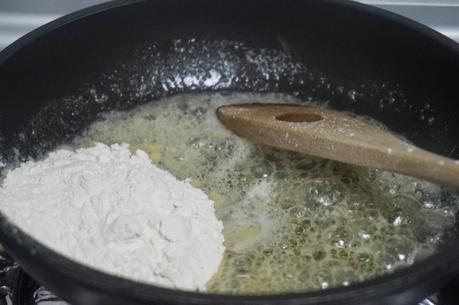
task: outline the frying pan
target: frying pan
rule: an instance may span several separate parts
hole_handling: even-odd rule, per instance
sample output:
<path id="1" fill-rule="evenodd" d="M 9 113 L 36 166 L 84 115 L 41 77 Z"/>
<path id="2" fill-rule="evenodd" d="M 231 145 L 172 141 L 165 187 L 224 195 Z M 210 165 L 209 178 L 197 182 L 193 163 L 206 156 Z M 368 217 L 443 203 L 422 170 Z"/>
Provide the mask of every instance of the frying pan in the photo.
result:
<path id="1" fill-rule="evenodd" d="M 0 151 L 4 162 L 22 161 L 42 154 L 70 141 L 105 111 L 123 110 L 173 94 L 203 91 L 220 91 L 226 94 L 236 91 L 290 93 L 302 99 L 326 103 L 332 108 L 370 116 L 382 122 L 420 147 L 454 158 L 459 158 L 459 47 L 452 41 L 421 25 L 385 11 L 348 1 L 302 0 L 264 1 L 244 0 L 182 0 L 152 1 L 133 0 L 110 2 L 71 14 L 38 29 L 14 43 L 0 54 Z M 71 261 L 37 242 L 0 214 L 0 242 L 30 275 L 73 305 L 182 304 L 411 304 L 422 299 L 455 277 L 459 272 L 459 242 L 454 238 L 436 254 L 409 267 L 375 279 L 345 287 L 313 292 L 270 296 L 236 296 L 204 294 L 160 288 L 105 274 Z"/>

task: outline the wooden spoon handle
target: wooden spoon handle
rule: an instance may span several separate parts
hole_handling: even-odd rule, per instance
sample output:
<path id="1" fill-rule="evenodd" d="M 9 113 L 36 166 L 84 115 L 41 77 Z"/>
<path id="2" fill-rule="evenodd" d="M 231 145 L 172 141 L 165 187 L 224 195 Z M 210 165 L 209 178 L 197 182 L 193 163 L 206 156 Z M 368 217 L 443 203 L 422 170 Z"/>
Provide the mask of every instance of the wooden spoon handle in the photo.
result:
<path id="1" fill-rule="evenodd" d="M 282 104 L 244 104 L 222 106 L 217 111 L 218 118 L 226 127 L 238 135 L 254 142 L 279 148 L 303 153 L 352 164 L 383 169 L 423 179 L 442 185 L 459 189 L 459 161 L 448 158 L 423 150 L 408 143 L 381 128 L 345 114 L 327 109 L 316 107 Z"/>

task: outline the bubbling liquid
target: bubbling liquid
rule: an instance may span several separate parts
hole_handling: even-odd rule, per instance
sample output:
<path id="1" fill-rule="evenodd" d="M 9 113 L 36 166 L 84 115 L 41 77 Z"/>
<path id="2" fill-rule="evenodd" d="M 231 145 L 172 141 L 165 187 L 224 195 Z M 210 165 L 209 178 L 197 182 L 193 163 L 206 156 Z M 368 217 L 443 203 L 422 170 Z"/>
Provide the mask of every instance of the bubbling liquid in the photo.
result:
<path id="1" fill-rule="evenodd" d="M 193 185 L 202 189 L 214 200 L 217 216 L 223 221 L 226 251 L 219 270 L 206 286 L 211 293 L 251 294 L 272 294 L 315 290 L 347 285 L 375 277 L 412 264 L 434 253 L 443 242 L 454 236 L 454 215 L 457 209 L 457 200 L 451 195 L 435 185 L 412 178 L 378 170 L 359 167 L 252 144 L 228 132 L 218 121 L 214 111 L 221 105 L 239 103 L 300 103 L 297 99 L 287 95 L 271 94 L 260 95 L 236 93 L 231 95 L 213 94 L 197 94 L 176 96 L 142 106 L 127 112 L 114 112 L 106 115 L 104 119 L 92 125 L 83 136 L 75 140 L 75 147 L 89 146 L 98 141 L 107 144 L 125 142 L 130 144 L 133 150 L 141 149 L 147 152 L 154 163 L 181 179 L 190 179 Z"/>

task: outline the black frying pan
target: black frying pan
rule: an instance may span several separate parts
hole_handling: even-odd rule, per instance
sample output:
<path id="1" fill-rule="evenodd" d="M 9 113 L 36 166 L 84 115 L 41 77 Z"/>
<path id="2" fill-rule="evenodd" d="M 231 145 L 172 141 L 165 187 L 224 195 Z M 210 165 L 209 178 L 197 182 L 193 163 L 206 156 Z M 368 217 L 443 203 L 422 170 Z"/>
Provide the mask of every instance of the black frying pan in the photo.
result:
<path id="1" fill-rule="evenodd" d="M 244 0 L 169 0 L 165 1 L 118 1 L 93 7 L 67 16 L 38 29 L 15 43 L 0 54 L 0 150 L 6 161 L 36 156 L 70 140 L 105 111 L 126 109 L 172 94 L 195 91 L 222 91 L 283 92 L 329 103 L 330 107 L 369 115 L 381 121 L 419 146 L 450 157 L 459 158 L 459 47 L 452 41 L 425 27 L 396 15 L 360 4 L 346 1 L 304 0 L 260 1 Z M 390 275 L 347 287 L 307 293 L 270 296 L 225 296 L 176 291 L 137 283 L 102 273 L 73 262 L 42 246 L 0 216 L 0 241 L 31 276 L 74 305 L 107 304 L 113 305 L 144 304 L 410 304 L 420 300 L 452 279 L 459 271 L 459 242 L 453 242 L 436 255 Z M 211 85 L 205 82 L 212 68 L 220 74 L 219 82 Z M 184 81 L 191 75 L 195 81 Z"/>

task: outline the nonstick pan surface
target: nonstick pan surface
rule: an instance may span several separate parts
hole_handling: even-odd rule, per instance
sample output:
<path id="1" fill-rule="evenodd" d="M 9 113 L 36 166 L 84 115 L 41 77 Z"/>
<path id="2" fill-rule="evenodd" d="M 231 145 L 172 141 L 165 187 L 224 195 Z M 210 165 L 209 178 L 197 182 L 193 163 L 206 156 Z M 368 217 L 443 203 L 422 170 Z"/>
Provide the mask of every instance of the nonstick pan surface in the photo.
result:
<path id="1" fill-rule="evenodd" d="M 229 95 L 234 91 L 290 93 L 302 99 L 326 103 L 332 108 L 372 116 L 421 147 L 454 158 L 459 158 L 459 48 L 454 42 L 423 26 L 393 14 L 353 2 L 317 0 L 252 1 L 171 0 L 167 1 L 117 1 L 97 6 L 69 15 L 42 27 L 21 39 L 0 53 L 0 151 L 4 162 L 12 162 L 38 156 L 70 141 L 105 111 L 123 110 L 173 94 L 203 91 L 219 91 Z M 392 274 L 344 288 L 334 288 L 316 292 L 271 296 L 234 296 L 210 295 L 159 288 L 104 274 L 71 261 L 36 242 L 1 215 L 0 241 L 30 275 L 73 305 L 106 304 L 365 304 L 410 304 L 420 300 L 452 279 L 459 271 L 459 242 L 453 241 L 436 255 Z"/>

